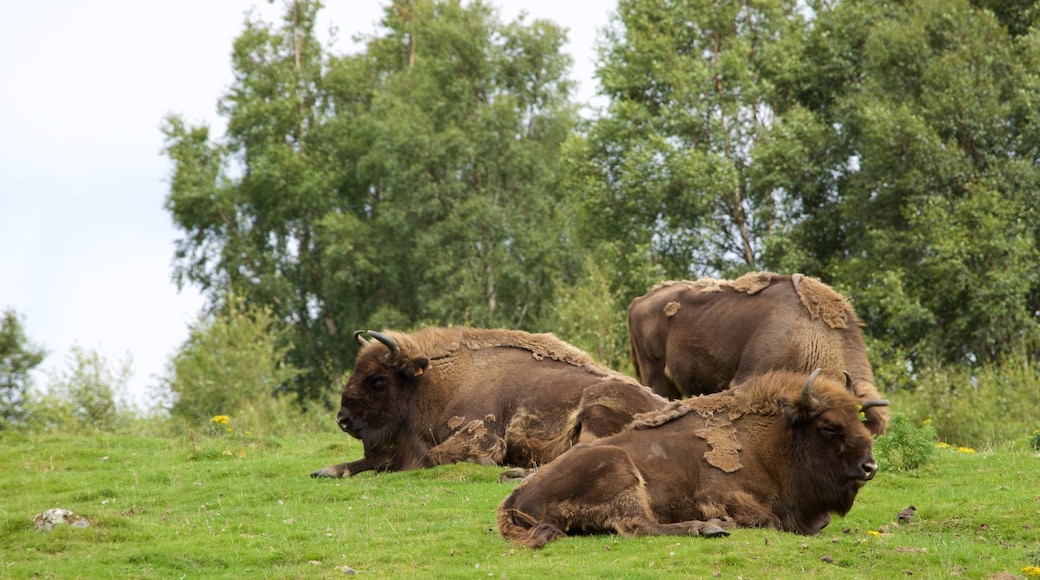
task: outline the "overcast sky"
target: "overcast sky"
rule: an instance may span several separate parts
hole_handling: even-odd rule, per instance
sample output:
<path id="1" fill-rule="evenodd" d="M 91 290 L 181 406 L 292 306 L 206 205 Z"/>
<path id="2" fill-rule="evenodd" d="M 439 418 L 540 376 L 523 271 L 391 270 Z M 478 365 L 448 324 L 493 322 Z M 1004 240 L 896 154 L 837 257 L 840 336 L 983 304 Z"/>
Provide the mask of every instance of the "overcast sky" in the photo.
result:
<path id="1" fill-rule="evenodd" d="M 66 369 L 73 345 L 96 350 L 113 362 L 132 356 L 131 396 L 142 403 L 172 354 L 183 343 L 204 302 L 194 287 L 178 291 L 171 278 L 174 240 L 180 237 L 163 205 L 172 164 L 161 153 L 160 120 L 170 112 L 180 114 L 190 123 L 224 127 L 215 104 L 231 82 L 230 57 L 232 41 L 241 31 L 246 12 L 253 8 L 268 21 L 277 20 L 284 3 L 249 0 L 184 0 L 161 2 L 36 0 L 5 3 L 0 51 L 8 60 L 0 86 L 0 309 L 12 308 L 21 315 L 28 335 L 49 353 L 36 382 L 46 386 L 49 373 Z M 513 20 L 523 8 L 529 19 L 549 19 L 569 29 L 568 51 L 575 61 L 572 77 L 579 82 L 578 99 L 586 103 L 595 97 L 593 46 L 617 1 L 587 0 L 580 2 L 502 0 L 490 3 L 500 8 L 503 21 Z M 332 24 L 338 28 L 336 53 L 357 52 L 354 34 L 375 32 L 387 0 L 327 0 L 318 28 L 323 34 Z"/>

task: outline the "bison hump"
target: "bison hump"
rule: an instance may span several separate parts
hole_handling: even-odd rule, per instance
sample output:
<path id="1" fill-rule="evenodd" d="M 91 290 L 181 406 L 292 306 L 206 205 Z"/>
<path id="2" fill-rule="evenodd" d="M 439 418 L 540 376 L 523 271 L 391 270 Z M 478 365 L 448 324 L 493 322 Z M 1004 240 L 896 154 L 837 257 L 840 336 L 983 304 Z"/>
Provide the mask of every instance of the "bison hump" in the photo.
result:
<path id="1" fill-rule="evenodd" d="M 848 328 L 848 319 L 847 312 L 851 311 L 851 306 L 845 298 L 823 283 L 816 279 L 795 273 L 792 277 L 792 282 L 801 302 L 813 320 L 820 319 L 832 329 L 843 329 Z"/>

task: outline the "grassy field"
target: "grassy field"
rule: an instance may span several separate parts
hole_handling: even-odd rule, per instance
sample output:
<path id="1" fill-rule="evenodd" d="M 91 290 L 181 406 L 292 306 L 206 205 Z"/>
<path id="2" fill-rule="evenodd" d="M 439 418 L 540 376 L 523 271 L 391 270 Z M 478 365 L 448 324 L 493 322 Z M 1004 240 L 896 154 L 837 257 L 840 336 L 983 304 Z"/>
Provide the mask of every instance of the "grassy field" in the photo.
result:
<path id="1" fill-rule="evenodd" d="M 902 577 L 1019 578 L 1040 564 L 1040 459 L 1024 440 L 990 450 L 940 449 L 933 466 L 917 474 L 882 473 L 860 493 L 853 510 L 812 538 L 766 530 L 739 530 L 724 539 L 662 537 L 631 539 L 608 536 L 568 537 L 537 551 L 513 547 L 496 535 L 495 508 L 512 487 L 498 482 L 499 469 L 466 464 L 405 473 L 360 476 L 343 480 L 313 480 L 307 475 L 316 468 L 361 456 L 360 445 L 338 432 L 300 434 L 296 437 L 262 438 L 216 430 L 170 438 L 106 434 L 34 435 L 0 432 L 0 578 L 165 578 L 250 577 L 337 578 L 352 575 L 363 577 L 529 578 L 562 577 L 657 578 L 897 578 Z M 60 527 L 46 533 L 34 530 L 32 516 L 54 506 L 69 509 L 90 519 L 88 528 Z M 911 524 L 896 524 L 896 513 L 911 503 L 919 509 Z"/>

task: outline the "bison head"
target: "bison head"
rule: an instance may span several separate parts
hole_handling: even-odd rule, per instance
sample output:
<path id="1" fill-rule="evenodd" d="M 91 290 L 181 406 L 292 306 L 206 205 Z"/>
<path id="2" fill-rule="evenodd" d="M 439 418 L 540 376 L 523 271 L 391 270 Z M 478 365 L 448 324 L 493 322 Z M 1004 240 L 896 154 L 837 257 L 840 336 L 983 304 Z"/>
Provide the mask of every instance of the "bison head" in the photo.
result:
<path id="1" fill-rule="evenodd" d="M 809 534 L 816 533 L 829 523 L 830 517 L 827 512 L 834 511 L 844 515 L 850 510 L 858 490 L 877 474 L 877 465 L 872 454 L 873 437 L 860 418 L 861 404 L 848 389 L 830 380 L 817 383 L 818 369 L 808 377 L 796 399 L 780 398 L 780 408 L 790 434 L 789 448 L 794 457 L 792 464 L 799 466 L 796 473 L 791 473 L 791 486 L 800 497 L 799 504 L 811 507 L 803 514 L 814 514 L 811 521 L 785 522 L 785 528 Z M 887 405 L 887 401 L 872 400 L 863 402 L 874 406 Z"/>
<path id="2" fill-rule="evenodd" d="M 337 423 L 342 430 L 365 443 L 366 449 L 371 446 L 389 443 L 403 425 L 407 425 L 415 407 L 419 381 L 429 367 L 429 359 L 421 356 L 414 357 L 403 351 L 397 340 L 386 334 L 374 331 L 357 330 L 354 334 L 355 339 L 361 347 L 354 369 L 343 389 Z M 366 339 L 365 335 L 371 336 L 373 340 Z"/>

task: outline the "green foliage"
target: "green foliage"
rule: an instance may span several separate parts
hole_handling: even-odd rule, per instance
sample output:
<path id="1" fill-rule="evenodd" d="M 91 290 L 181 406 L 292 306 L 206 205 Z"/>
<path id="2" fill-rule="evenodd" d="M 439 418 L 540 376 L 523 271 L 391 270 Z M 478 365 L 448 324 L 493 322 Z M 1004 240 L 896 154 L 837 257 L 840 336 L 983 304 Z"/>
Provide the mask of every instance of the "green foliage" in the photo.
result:
<path id="1" fill-rule="evenodd" d="M 137 416 L 137 410 L 129 403 L 127 385 L 131 374 L 132 358 L 128 353 L 122 361 L 111 361 L 96 350 L 77 346 L 72 347 L 66 361 L 66 367 L 50 376 L 47 391 L 41 392 L 33 391 L 26 405 L 26 417 L 23 428 L 32 431 L 62 431 L 66 432 L 99 431 L 117 431 L 129 425 Z"/>
<path id="2" fill-rule="evenodd" d="M 285 385 L 300 372 L 285 358 L 292 347 L 288 342 L 290 333 L 274 316 L 270 309 L 246 304 L 243 299 L 233 295 L 227 298 L 224 312 L 212 317 L 201 317 L 192 328 L 190 336 L 171 360 L 164 383 L 175 399 L 169 406 L 173 416 L 197 425 L 204 424 L 217 415 L 247 417 L 252 428 L 257 429 L 264 425 L 292 420 L 299 412 L 285 392 Z"/>
<path id="3" fill-rule="evenodd" d="M 562 286 L 554 309 L 555 319 L 551 327 L 557 336 L 586 351 L 597 361 L 612 368 L 618 369 L 628 366 L 631 373 L 626 327 L 626 315 L 627 303 L 623 302 L 617 292 L 611 290 L 610 281 L 593 258 L 588 256 L 578 282 L 568 288 Z"/>
<path id="4" fill-rule="evenodd" d="M 876 440 L 874 448 L 880 470 L 906 472 L 917 471 L 931 464 L 936 452 L 936 432 L 928 419 L 921 426 L 915 427 L 909 418 L 901 413 L 896 413 L 892 417 L 885 434 Z"/>
<path id="5" fill-rule="evenodd" d="M 102 434 L 0 434 L 0 494 L 0 563 L 9 578 L 28 578 L 38 575 L 85 578 L 152 577 L 225 578 L 229 576 L 340 577 L 350 573 L 366 577 L 594 577 L 659 578 L 764 577 L 895 578 L 912 569 L 915 577 L 1010 577 L 1036 561 L 1036 457 L 1021 448 L 1006 447 L 970 454 L 940 449 L 929 471 L 910 474 L 883 472 L 861 490 L 849 515 L 835 518 L 819 535 L 806 537 L 769 530 L 740 530 L 723 539 L 663 537 L 621 538 L 615 535 L 570 536 L 537 551 L 512 547 L 496 534 L 495 509 L 513 486 L 498 483 L 500 468 L 463 464 L 410 472 L 362 476 L 340 480 L 313 480 L 306 475 L 315 468 L 361 455 L 361 445 L 328 423 L 323 433 L 266 437 L 197 431 L 193 441 L 188 434 L 167 438 Z M 89 518 L 92 527 L 34 531 L 31 516 L 59 505 Z M 896 513 L 913 503 L 918 513 L 910 524 L 897 524 Z"/>
<path id="6" fill-rule="evenodd" d="M 805 66 L 782 87 L 804 110 L 800 143 L 796 162 L 783 169 L 785 187 L 803 197 L 801 219 L 793 226 L 788 245 L 776 247 L 776 261 L 792 269 L 819 270 L 851 296 L 873 337 L 917 367 L 932 359 L 950 363 L 996 361 L 1037 340 L 1037 299 L 1040 282 L 1035 186 L 1040 176 L 1035 160 L 1038 150 L 1035 97 L 1024 95 L 1036 86 L 1034 42 L 1008 30 L 1029 12 L 1013 6 L 998 17 L 963 0 L 918 0 L 911 2 L 852 1 L 821 4 L 805 45 Z"/>
<path id="7" fill-rule="evenodd" d="M 806 23 L 795 1 L 781 0 L 758 2 L 681 2 L 665 5 L 647 0 L 620 1 L 613 26 L 606 31 L 600 54 L 603 63 L 597 72 L 604 94 L 610 99 L 607 114 L 593 122 L 589 132 L 590 172 L 599 178 L 587 188 L 583 211 L 591 225 L 585 229 L 595 242 L 611 240 L 619 241 L 634 261 L 658 263 L 668 277 L 689 277 L 698 273 L 735 274 L 759 266 L 763 248 L 776 233 L 786 212 L 782 192 L 757 167 L 757 146 L 773 125 L 777 114 L 772 76 L 786 76 L 797 63 L 798 46 Z M 628 296 L 647 291 L 645 286 L 624 288 Z"/>
<path id="8" fill-rule="evenodd" d="M 1029 438 L 1029 443 L 1032 450 L 1040 452 L 1040 429 L 1036 429 Z"/>
<path id="9" fill-rule="evenodd" d="M 937 366 L 925 368 L 916 373 L 912 390 L 889 393 L 895 407 L 918 421 L 931 419 L 941 440 L 953 444 L 976 446 L 992 445 L 1028 436 L 1036 426 L 1036 409 L 1040 408 L 1040 373 L 1034 360 L 1024 354 L 1009 357 L 1002 363 L 971 366 L 943 367 Z"/>
<path id="10" fill-rule="evenodd" d="M 33 385 L 31 371 L 43 362 L 46 352 L 40 347 L 33 344 L 25 334 L 22 321 L 13 309 L 5 309 L 0 324 L 0 430 L 8 428 L 24 419 L 26 399 Z"/>
<path id="11" fill-rule="evenodd" d="M 581 261 L 561 250 L 570 239 L 561 207 L 562 147 L 573 131 L 577 113 L 569 101 L 568 57 L 560 52 L 566 38 L 561 28 L 545 21 L 502 23 L 488 4 L 432 0 L 388 4 L 379 34 L 368 39 L 362 54 L 338 56 L 321 47 L 313 31 L 320 3 L 299 0 L 288 4 L 280 24 L 250 20 L 235 43 L 232 61 L 236 79 L 219 105 L 228 122 L 226 135 L 213 139 L 206 127 L 189 127 L 177 116 L 165 120 L 166 152 L 174 163 L 167 207 L 184 236 L 178 242 L 178 281 L 198 285 L 216 303 L 227 288 L 234 288 L 250 303 L 270 308 L 274 316 L 290 325 L 294 348 L 287 356 L 302 372 L 289 387 L 306 400 L 323 400 L 331 382 L 350 366 L 356 346 L 349 337 L 354 329 L 446 324 L 543 328 L 550 315 L 556 274 Z"/>

